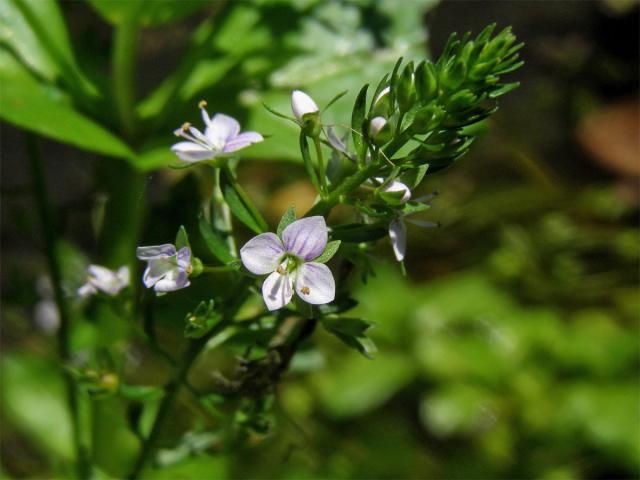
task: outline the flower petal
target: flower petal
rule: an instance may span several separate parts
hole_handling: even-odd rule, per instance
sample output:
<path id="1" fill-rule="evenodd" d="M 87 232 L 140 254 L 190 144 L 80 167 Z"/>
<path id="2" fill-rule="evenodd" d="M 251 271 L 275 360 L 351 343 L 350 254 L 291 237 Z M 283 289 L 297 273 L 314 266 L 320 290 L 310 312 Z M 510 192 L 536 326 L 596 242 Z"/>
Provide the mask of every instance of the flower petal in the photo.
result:
<path id="1" fill-rule="evenodd" d="M 306 302 L 312 304 L 325 304 L 334 300 L 335 296 L 335 282 L 331 271 L 326 265 L 314 262 L 307 262 L 300 266 L 297 271 L 297 275 L 295 283 L 295 289 L 299 297 Z"/>
<path id="2" fill-rule="evenodd" d="M 195 162 L 213 158 L 214 158 L 217 153 L 196 143 L 187 141 L 183 141 L 173 145 L 171 149 L 180 159 L 186 162 Z"/>
<path id="3" fill-rule="evenodd" d="M 176 249 L 174 245 L 170 244 L 163 244 L 156 246 L 151 246 L 137 247 L 136 252 L 137 258 L 144 261 L 154 259 L 160 257 L 172 256 L 176 254 Z"/>
<path id="4" fill-rule="evenodd" d="M 125 265 L 120 267 L 117 272 L 117 276 L 123 288 L 129 285 L 130 283 L 130 274 L 129 267 Z"/>
<path id="5" fill-rule="evenodd" d="M 148 288 L 152 287 L 160 280 L 170 272 L 177 269 L 176 265 L 168 258 L 158 258 L 150 260 L 148 265 L 143 275 L 143 283 Z"/>
<path id="6" fill-rule="evenodd" d="M 236 137 L 231 139 L 225 144 L 224 151 L 226 153 L 235 151 L 246 147 L 252 144 L 260 142 L 264 140 L 263 136 L 256 132 L 249 131 L 241 133 Z"/>
<path id="7" fill-rule="evenodd" d="M 291 100 L 291 105 L 294 115 L 299 122 L 302 122 L 304 115 L 310 113 L 318 112 L 319 108 L 312 98 L 306 93 L 299 90 L 293 90 Z"/>
<path id="8" fill-rule="evenodd" d="M 391 222 L 389 226 L 389 235 L 394 253 L 398 262 L 402 261 L 404 259 L 406 250 L 406 227 L 403 221 L 399 219 L 396 219 Z"/>
<path id="9" fill-rule="evenodd" d="M 251 272 L 257 275 L 263 275 L 275 271 L 285 251 L 281 241 L 274 233 L 269 232 L 258 235 L 250 240 L 241 248 L 240 253 L 241 259 L 245 267 Z"/>
<path id="10" fill-rule="evenodd" d="M 177 264 L 180 269 L 185 270 L 191 265 L 191 252 L 189 248 L 185 246 L 180 249 L 177 253 L 176 258 Z"/>
<path id="11" fill-rule="evenodd" d="M 324 250 L 327 244 L 328 238 L 328 230 L 323 216 L 314 216 L 295 221 L 285 228 L 282 233 L 282 237 L 286 250 L 308 261 L 318 257 Z"/>
<path id="12" fill-rule="evenodd" d="M 291 277 L 288 273 L 281 274 L 277 272 L 273 272 L 267 277 L 263 283 L 262 290 L 263 298 L 269 311 L 277 310 L 287 305 L 290 301 L 293 295 L 293 291 Z"/>
<path id="13" fill-rule="evenodd" d="M 86 298 L 92 295 L 97 293 L 97 289 L 89 282 L 88 282 L 83 285 L 77 290 L 77 295 L 82 298 Z"/>
<path id="14" fill-rule="evenodd" d="M 154 285 L 154 290 L 159 293 L 165 293 L 177 290 L 188 287 L 190 284 L 187 273 L 184 271 L 179 271 L 175 269 L 172 270 Z"/>
<path id="15" fill-rule="evenodd" d="M 395 193 L 396 192 L 402 192 L 402 196 L 399 201 L 400 204 L 403 204 L 410 200 L 411 196 L 411 191 L 407 185 L 401 182 L 393 180 L 382 190 L 385 192 Z"/>
<path id="16" fill-rule="evenodd" d="M 225 114 L 218 113 L 213 116 L 204 133 L 211 143 L 215 145 L 220 144 L 232 139 L 238 135 L 240 131 L 240 126 L 237 120 Z"/>

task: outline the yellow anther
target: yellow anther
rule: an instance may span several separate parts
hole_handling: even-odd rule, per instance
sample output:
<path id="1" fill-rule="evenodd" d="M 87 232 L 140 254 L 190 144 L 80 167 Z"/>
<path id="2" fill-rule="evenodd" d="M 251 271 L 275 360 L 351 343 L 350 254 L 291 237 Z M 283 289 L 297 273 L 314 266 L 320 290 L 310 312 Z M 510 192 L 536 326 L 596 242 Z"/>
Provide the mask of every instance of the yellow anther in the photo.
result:
<path id="1" fill-rule="evenodd" d="M 207 102 L 205 100 L 201 100 L 198 104 L 198 107 L 201 109 L 205 108 L 207 106 Z"/>
<path id="2" fill-rule="evenodd" d="M 278 266 L 276 270 L 276 272 L 280 274 L 284 274 L 285 273 L 285 269 L 281 266 Z"/>
<path id="3" fill-rule="evenodd" d="M 185 132 L 188 131 L 191 126 L 192 125 L 188 122 L 186 122 L 181 126 L 181 130 Z"/>
<path id="4" fill-rule="evenodd" d="M 300 290 L 302 294 L 308 295 L 310 294 L 310 290 L 309 287 L 305 286 L 300 289 Z"/>
<path id="5" fill-rule="evenodd" d="M 193 272 L 193 268 L 192 265 L 188 265 L 188 266 L 185 270 L 187 274 L 188 275 L 189 275 Z"/>

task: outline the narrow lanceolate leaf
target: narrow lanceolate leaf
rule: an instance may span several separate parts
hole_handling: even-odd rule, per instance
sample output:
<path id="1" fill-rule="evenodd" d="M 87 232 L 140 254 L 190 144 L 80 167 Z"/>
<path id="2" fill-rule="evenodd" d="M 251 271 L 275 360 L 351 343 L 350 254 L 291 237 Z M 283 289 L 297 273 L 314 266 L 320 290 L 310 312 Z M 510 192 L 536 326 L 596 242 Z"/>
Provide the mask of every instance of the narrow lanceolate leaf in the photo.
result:
<path id="1" fill-rule="evenodd" d="M 364 159 L 365 146 L 364 139 L 361 132 L 362 130 L 366 113 L 366 101 L 368 85 L 365 85 L 360 91 L 356 99 L 352 113 L 351 125 L 354 147 L 359 157 Z"/>
<path id="2" fill-rule="evenodd" d="M 225 169 L 221 171 L 222 190 L 224 198 L 235 217 L 256 233 L 262 233 L 267 231 L 268 227 L 265 221 L 252 202 L 241 188 L 235 179 L 229 171 Z"/>
<path id="3" fill-rule="evenodd" d="M 185 227 L 181 225 L 177 233 L 175 243 L 176 249 L 180 249 L 184 247 L 189 247 L 190 249 L 190 246 L 187 233 Z"/>
<path id="4" fill-rule="evenodd" d="M 320 263 L 325 263 L 329 261 L 337 252 L 341 243 L 341 240 L 335 240 L 328 242 L 326 247 L 322 254 L 312 261 Z"/>
<path id="5" fill-rule="evenodd" d="M 201 235 L 210 251 L 216 258 L 224 264 L 231 264 L 236 261 L 235 257 L 229 252 L 226 242 L 205 218 L 202 215 L 199 220 L 199 228 Z"/>
<path id="6" fill-rule="evenodd" d="M 309 150 L 309 147 L 306 135 L 301 130 L 299 140 L 300 144 L 300 148 L 303 159 L 304 166 L 316 190 L 320 191 L 320 185 L 317 174 L 314 167 Z"/>
<path id="7" fill-rule="evenodd" d="M 346 90 L 338 94 L 329 101 L 327 105 L 323 108 L 323 112 L 327 110 L 337 101 L 349 92 Z"/>
<path id="8" fill-rule="evenodd" d="M 290 206 L 284 214 L 281 219 L 277 227 L 277 235 L 280 236 L 284 230 L 289 224 L 293 223 L 296 219 L 295 206 Z"/>

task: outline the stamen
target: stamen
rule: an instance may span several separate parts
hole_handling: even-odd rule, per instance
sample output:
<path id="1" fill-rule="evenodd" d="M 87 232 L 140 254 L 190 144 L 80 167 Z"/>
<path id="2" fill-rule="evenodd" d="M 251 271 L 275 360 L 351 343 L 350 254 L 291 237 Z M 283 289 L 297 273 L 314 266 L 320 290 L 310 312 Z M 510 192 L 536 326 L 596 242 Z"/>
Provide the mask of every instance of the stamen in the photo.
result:
<path id="1" fill-rule="evenodd" d="M 205 100 L 201 100 L 198 104 L 198 107 L 201 109 L 205 108 L 207 106 L 207 102 Z"/>
<path id="2" fill-rule="evenodd" d="M 191 125 L 189 122 L 185 122 L 181 127 L 181 130 L 186 133 L 189 129 L 190 129 Z"/>
<path id="3" fill-rule="evenodd" d="M 193 268 L 192 265 L 188 265 L 188 266 L 185 270 L 187 274 L 188 275 L 189 275 L 193 272 Z"/>
<path id="4" fill-rule="evenodd" d="M 309 295 L 310 293 L 310 288 L 306 286 L 305 286 L 300 289 L 300 290 L 302 294 Z"/>
<path id="5" fill-rule="evenodd" d="M 285 273 L 285 270 L 281 265 L 277 267 L 276 272 L 282 275 L 283 274 Z"/>

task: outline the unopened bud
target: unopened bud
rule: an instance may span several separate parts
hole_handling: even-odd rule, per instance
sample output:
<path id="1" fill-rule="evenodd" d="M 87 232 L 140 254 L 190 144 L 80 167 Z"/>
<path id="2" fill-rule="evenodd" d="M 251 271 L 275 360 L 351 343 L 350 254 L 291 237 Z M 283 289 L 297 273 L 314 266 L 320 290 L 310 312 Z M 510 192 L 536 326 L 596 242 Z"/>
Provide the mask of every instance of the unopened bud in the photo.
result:
<path id="1" fill-rule="evenodd" d="M 293 113 L 298 122 L 307 136 L 316 137 L 320 134 L 321 128 L 319 109 L 317 105 L 311 97 L 305 93 L 299 90 L 292 91 L 291 104 Z"/>
<path id="2" fill-rule="evenodd" d="M 397 83 L 396 96 L 397 102 L 399 107 L 402 112 L 408 111 L 414 105 L 416 98 L 416 94 L 413 62 L 406 65 L 398 79 Z"/>
<path id="3" fill-rule="evenodd" d="M 191 262 L 191 273 L 188 275 L 191 277 L 196 277 L 200 275 L 203 271 L 203 266 L 202 262 L 199 258 L 195 257 L 192 257 Z"/>
<path id="4" fill-rule="evenodd" d="M 393 136 L 393 129 L 391 124 L 384 117 L 379 116 L 372 118 L 369 124 L 369 135 L 377 145 L 383 145 L 390 141 Z"/>

